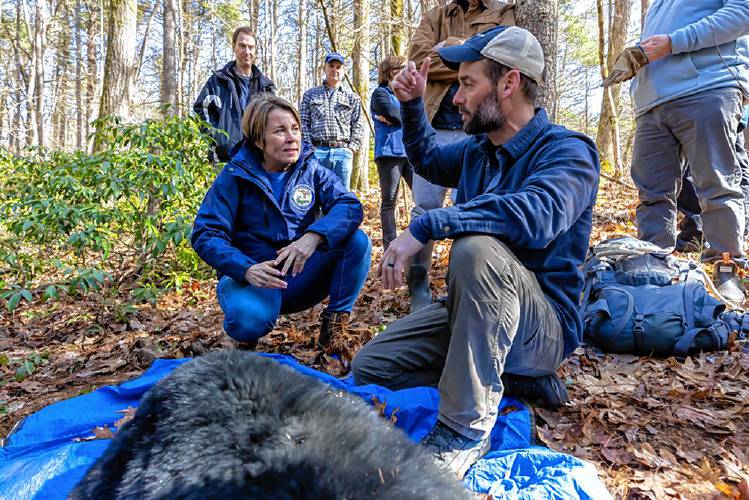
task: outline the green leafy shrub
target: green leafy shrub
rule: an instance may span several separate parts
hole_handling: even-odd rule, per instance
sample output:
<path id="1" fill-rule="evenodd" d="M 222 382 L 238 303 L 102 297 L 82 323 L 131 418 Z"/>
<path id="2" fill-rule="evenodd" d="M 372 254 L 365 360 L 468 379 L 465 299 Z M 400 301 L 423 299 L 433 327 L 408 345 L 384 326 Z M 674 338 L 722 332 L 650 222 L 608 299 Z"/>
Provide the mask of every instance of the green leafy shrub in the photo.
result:
<path id="1" fill-rule="evenodd" d="M 97 140 L 105 149 L 95 153 L 33 150 L 20 157 L 0 149 L 0 188 L 4 194 L 0 202 L 0 297 L 11 312 L 23 300 L 58 298 L 61 293 L 86 294 L 106 286 L 134 283 L 133 288 L 152 291 L 177 286 L 191 277 L 204 277 L 207 271 L 190 247 L 189 239 L 195 214 L 215 174 L 212 164 L 207 161 L 207 151 L 211 141 L 204 122 L 195 117 L 174 117 L 135 124 L 121 124 L 112 118 L 96 122 Z M 154 292 L 140 295 L 153 300 Z"/>

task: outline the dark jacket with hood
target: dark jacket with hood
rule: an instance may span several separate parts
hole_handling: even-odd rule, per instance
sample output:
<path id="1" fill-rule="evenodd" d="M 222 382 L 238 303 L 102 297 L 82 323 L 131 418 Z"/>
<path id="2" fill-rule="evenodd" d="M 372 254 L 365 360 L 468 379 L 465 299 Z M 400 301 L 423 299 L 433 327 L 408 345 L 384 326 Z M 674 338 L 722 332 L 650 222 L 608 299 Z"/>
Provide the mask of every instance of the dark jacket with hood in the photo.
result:
<path id="1" fill-rule="evenodd" d="M 244 141 L 236 154 L 218 176 L 206 195 L 197 215 L 192 234 L 192 245 L 198 255 L 222 275 L 226 275 L 243 284 L 245 271 L 254 264 L 273 259 L 277 256 L 276 251 L 310 231 L 322 235 L 321 248 L 335 248 L 354 233 L 364 219 L 362 205 L 353 193 L 346 190 L 335 172 L 321 165 L 313 156 L 313 146 L 304 142 L 299 159 L 289 172 L 280 202 L 276 200 L 267 177 L 263 172 L 259 153 Z"/>
<path id="2" fill-rule="evenodd" d="M 214 127 L 225 131 L 229 136 L 217 132 L 214 136 L 216 143 L 210 160 L 226 162 L 230 160 L 232 151 L 243 139 L 243 133 L 241 127 L 241 121 L 244 110 L 241 105 L 239 95 L 240 78 L 235 71 L 236 61 L 231 61 L 221 69 L 215 71 L 204 86 L 194 104 L 193 109 L 198 115 Z M 255 93 L 268 92 L 275 93 L 276 89 L 275 84 L 261 72 L 257 66 L 253 65 L 250 81 L 250 100 Z"/>

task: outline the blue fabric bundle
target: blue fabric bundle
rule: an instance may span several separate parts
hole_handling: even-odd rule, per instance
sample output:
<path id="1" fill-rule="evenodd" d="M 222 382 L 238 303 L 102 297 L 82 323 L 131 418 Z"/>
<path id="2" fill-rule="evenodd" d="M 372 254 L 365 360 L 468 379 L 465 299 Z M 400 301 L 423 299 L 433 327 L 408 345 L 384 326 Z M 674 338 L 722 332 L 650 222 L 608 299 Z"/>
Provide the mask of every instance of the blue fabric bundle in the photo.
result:
<path id="1" fill-rule="evenodd" d="M 95 427 L 111 426 L 123 416 L 118 411 L 137 406 L 142 395 L 154 384 L 188 359 L 156 360 L 148 371 L 140 377 L 117 386 L 107 386 L 93 392 L 51 405 L 27 417 L 22 424 L 8 439 L 4 448 L 0 448 L 0 497 L 19 499 L 64 499 L 70 491 L 107 447 L 109 440 L 73 441 L 77 438 L 89 437 Z M 469 471 L 465 480 L 467 486 L 476 492 L 517 499 L 538 498 L 604 499 L 611 497 L 599 479 L 594 466 L 577 458 L 532 445 L 532 415 L 529 409 L 517 400 L 508 397 L 503 399 L 499 418 L 492 434 L 492 451 Z M 391 391 L 375 385 L 356 387 L 351 380 L 341 380 L 303 366 L 286 356 L 270 355 L 275 360 L 336 387 L 357 395 L 369 403 L 386 403 L 385 416 L 395 413 L 396 425 L 404 430 L 413 440 L 418 441 L 429 431 L 436 421 L 439 394 L 436 389 L 422 387 L 397 391 Z"/>

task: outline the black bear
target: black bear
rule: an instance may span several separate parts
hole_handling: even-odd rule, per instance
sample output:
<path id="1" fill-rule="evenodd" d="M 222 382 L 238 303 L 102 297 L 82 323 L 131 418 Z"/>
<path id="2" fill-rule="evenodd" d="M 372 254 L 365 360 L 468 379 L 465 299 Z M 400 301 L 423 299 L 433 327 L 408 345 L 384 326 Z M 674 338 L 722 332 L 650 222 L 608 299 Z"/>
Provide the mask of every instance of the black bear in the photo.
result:
<path id="1" fill-rule="evenodd" d="M 459 482 L 438 468 L 431 457 L 400 430 L 387 422 L 360 399 L 265 357 L 242 351 L 225 351 L 211 353 L 180 366 L 146 393 L 132 420 L 119 430 L 109 447 L 70 494 L 71 499 L 221 499 L 246 498 L 281 499 L 350 499 L 371 498 L 394 499 L 459 499 L 473 497 Z"/>

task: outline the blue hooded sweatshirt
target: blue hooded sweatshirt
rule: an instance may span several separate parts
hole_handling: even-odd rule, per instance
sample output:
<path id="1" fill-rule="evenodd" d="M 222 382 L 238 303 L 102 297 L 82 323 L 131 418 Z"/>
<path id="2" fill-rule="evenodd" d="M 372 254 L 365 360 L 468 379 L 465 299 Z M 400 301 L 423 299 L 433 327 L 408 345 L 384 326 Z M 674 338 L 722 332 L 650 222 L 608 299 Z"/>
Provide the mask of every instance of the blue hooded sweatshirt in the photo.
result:
<path id="1" fill-rule="evenodd" d="M 550 123 L 544 109 L 538 109 L 534 118 L 507 143 L 496 148 L 483 133 L 446 146 L 437 146 L 435 129 L 428 123 L 422 98 L 401 104 L 404 142 L 409 160 L 418 174 L 441 186 L 458 188 L 455 206 L 430 210 L 425 214 L 412 220 L 409 228 L 417 239 L 454 239 L 466 234 L 486 234 L 496 237 L 507 246 L 527 269 L 534 273 L 542 290 L 556 311 L 564 332 L 564 355 L 569 355 L 582 341 L 582 326 L 578 309 L 584 278 L 579 267 L 586 256 L 592 224 L 592 210 L 596 199 L 599 177 L 599 159 L 595 144 L 587 136 Z"/>
<path id="2" fill-rule="evenodd" d="M 655 34 L 669 35 L 672 45 L 672 54 L 649 64 L 639 71 L 630 89 L 634 102 L 636 116 L 640 116 L 656 106 L 682 97 L 709 90 L 726 87 L 740 88 L 745 96 L 749 95 L 749 0 L 653 0 L 646 15 L 641 41 Z"/>
<path id="3" fill-rule="evenodd" d="M 310 231 L 323 236 L 323 248 L 334 248 L 353 234 L 363 220 L 363 212 L 361 204 L 354 194 L 345 189 L 341 181 L 333 171 L 319 164 L 312 154 L 313 147 L 304 142 L 298 163 L 288 172 L 280 203 L 276 200 L 268 178 L 263 172 L 258 153 L 245 142 L 218 176 L 207 193 L 196 217 L 192 237 L 192 245 L 198 255 L 221 275 L 227 275 L 239 283 L 244 283 L 245 271 L 254 264 L 276 258 L 276 251 Z"/>

